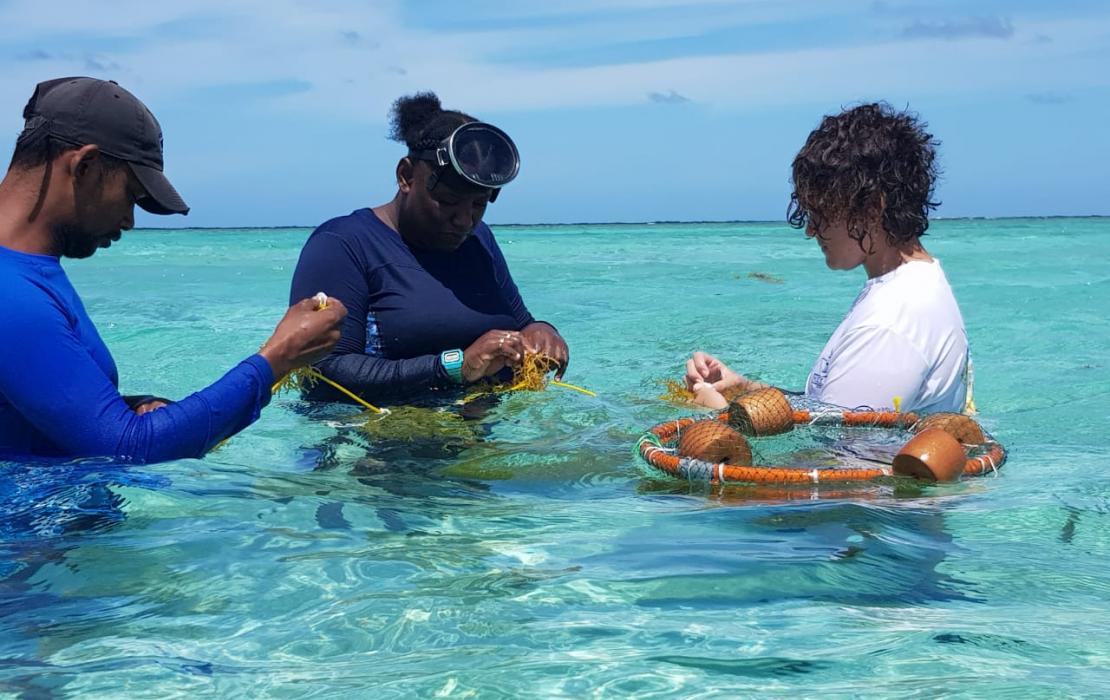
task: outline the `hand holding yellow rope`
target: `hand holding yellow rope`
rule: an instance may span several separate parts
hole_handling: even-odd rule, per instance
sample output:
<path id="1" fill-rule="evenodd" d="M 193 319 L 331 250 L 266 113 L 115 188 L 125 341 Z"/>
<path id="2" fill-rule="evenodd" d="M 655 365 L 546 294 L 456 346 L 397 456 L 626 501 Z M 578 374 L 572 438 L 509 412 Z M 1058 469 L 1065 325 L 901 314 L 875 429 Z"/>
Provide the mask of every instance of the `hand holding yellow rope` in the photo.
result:
<path id="1" fill-rule="evenodd" d="M 271 388 L 273 394 L 281 391 L 310 386 L 318 381 L 324 382 L 365 408 L 375 413 L 383 414 L 389 412 L 371 404 L 344 387 L 325 376 L 317 370 L 310 366 L 306 366 L 293 371 L 276 381 Z M 328 304 L 328 294 L 319 291 L 313 298 L 316 302 L 316 310 L 326 309 Z"/>

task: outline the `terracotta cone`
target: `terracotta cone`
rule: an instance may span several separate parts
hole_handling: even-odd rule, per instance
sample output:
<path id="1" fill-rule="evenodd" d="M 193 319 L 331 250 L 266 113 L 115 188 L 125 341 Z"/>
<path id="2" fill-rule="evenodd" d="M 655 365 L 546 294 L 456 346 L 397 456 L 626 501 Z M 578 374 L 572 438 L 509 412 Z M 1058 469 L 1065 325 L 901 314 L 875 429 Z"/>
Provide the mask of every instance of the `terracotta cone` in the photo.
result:
<path id="1" fill-rule="evenodd" d="M 729 405 L 729 423 L 744 434 L 758 436 L 773 435 L 790 431 L 793 427 L 793 409 L 783 393 L 776 388 L 766 388 L 742 394 Z"/>
<path id="2" fill-rule="evenodd" d="M 905 444 L 893 461 L 893 470 L 897 474 L 930 481 L 955 481 L 962 475 L 967 459 L 967 453 L 959 441 L 945 430 L 938 428 L 928 428 L 921 431 Z"/>
<path id="3" fill-rule="evenodd" d="M 920 420 L 914 427 L 914 432 L 919 433 L 930 428 L 939 428 L 946 431 L 962 444 L 969 445 L 976 445 L 984 443 L 986 439 L 981 427 L 973 418 L 957 413 L 935 413 Z"/>
<path id="4" fill-rule="evenodd" d="M 738 466 L 750 466 L 752 462 L 751 448 L 744 436 L 725 423 L 715 420 L 704 420 L 693 424 L 682 431 L 676 450 L 681 456 L 693 458 L 711 463 L 723 463 Z"/>

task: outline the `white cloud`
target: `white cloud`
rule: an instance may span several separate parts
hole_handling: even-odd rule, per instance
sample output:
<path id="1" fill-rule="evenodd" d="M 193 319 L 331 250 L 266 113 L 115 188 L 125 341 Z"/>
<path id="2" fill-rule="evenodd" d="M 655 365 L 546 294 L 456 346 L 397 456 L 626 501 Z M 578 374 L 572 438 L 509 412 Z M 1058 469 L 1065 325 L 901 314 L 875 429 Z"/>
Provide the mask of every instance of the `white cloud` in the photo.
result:
<path id="1" fill-rule="evenodd" d="M 632 14 L 579 25 L 561 24 L 528 30 L 434 31 L 406 26 L 396 4 L 346 1 L 245 0 L 231 4 L 216 0 L 199 0 L 177 6 L 131 0 L 113 3 L 110 10 L 71 0 L 54 3 L 48 14 L 37 1 L 17 0 L 0 6 L 0 43 L 26 47 L 7 56 L 0 78 L 0 96 L 6 105 L 22 105 L 35 82 L 50 76 L 89 73 L 91 55 L 124 84 L 155 105 L 198 95 L 213 85 L 303 82 L 312 86 L 307 92 L 270 98 L 270 108 L 318 112 L 323 104 L 334 119 L 380 121 L 395 96 L 417 89 L 437 89 L 446 102 L 475 112 L 641 104 L 663 87 L 702 105 L 728 109 L 881 96 L 889 93 L 925 95 L 1011 89 L 1026 94 L 1108 84 L 1105 71 L 1096 69 L 1097 55 L 1104 45 L 1108 18 L 1040 23 L 1025 29 L 1014 20 L 1015 39 L 1030 39 L 1008 42 L 978 38 L 944 42 L 891 40 L 861 46 L 704 55 L 580 66 L 544 66 L 541 62 L 499 61 L 505 52 L 531 48 L 600 47 L 612 42 L 695 36 L 713 29 L 726 11 L 731 22 L 762 22 L 784 14 L 781 4 L 753 0 L 739 4 L 677 0 L 625 0 L 609 9 L 636 10 L 689 6 L 690 14 L 664 23 Z M 574 6 L 514 3 L 516 16 L 588 11 L 585 0 Z M 1031 40 L 1046 34 L 1068 38 L 1048 44 Z M 0 118 L 11 124 L 19 113 L 9 108 Z M 88 49 L 57 50 L 75 44 Z M 175 33 L 177 24 L 192 30 Z"/>

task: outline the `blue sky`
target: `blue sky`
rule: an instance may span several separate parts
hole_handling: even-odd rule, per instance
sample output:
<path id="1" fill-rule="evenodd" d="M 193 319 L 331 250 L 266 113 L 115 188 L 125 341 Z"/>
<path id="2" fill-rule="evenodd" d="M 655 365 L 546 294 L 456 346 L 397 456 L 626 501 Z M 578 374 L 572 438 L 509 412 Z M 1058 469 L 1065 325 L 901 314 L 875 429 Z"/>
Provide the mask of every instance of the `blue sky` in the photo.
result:
<path id="1" fill-rule="evenodd" d="M 1102 1 L 1014 1 L 635 0 L 358 2 L 354 0 L 195 0 L 185 3 L 0 0 L 0 129 L 11 145 L 21 126 L 20 112 L 36 81 L 65 74 L 113 78 L 146 101 L 164 125 L 168 173 L 194 210 L 187 218 L 139 217 L 141 225 L 241 226 L 306 225 L 391 198 L 400 146 L 386 139 L 386 112 L 395 97 L 419 90 L 437 90 L 445 104 L 501 126 L 515 138 L 523 155 L 522 175 L 486 213 L 491 223 L 676 220 L 777 220 L 785 216 L 790 160 L 821 116 L 860 101 L 882 99 L 920 113 L 942 143 L 941 216 L 1069 215 L 1110 214 L 1110 5 Z"/>

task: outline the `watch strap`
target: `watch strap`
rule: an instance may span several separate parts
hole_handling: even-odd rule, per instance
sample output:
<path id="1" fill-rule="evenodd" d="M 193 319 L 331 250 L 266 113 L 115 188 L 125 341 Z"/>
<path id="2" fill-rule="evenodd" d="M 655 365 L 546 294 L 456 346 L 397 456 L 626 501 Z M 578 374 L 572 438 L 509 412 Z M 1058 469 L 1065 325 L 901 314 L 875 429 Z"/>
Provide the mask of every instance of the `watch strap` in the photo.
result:
<path id="1" fill-rule="evenodd" d="M 447 373 L 453 381 L 460 384 L 464 382 L 462 371 L 464 352 L 460 349 L 445 350 L 440 355 L 440 361 Z"/>

